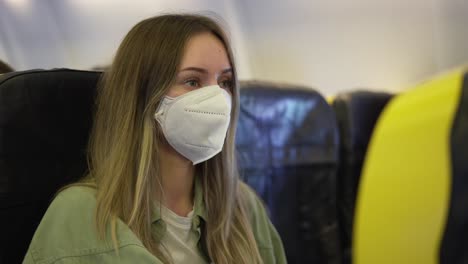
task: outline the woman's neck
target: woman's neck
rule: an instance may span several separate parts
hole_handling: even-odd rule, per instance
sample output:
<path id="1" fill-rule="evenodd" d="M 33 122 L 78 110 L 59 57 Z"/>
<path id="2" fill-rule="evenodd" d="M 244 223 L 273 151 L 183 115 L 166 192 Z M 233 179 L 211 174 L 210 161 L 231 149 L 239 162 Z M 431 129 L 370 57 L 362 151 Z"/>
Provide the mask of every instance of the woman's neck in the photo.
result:
<path id="1" fill-rule="evenodd" d="M 182 156 L 166 143 L 161 149 L 160 161 L 162 180 L 162 185 L 165 195 L 162 202 L 166 207 L 178 215 L 183 216 L 187 216 L 189 212 L 193 210 L 193 187 L 195 171 L 195 168 L 191 161 Z"/>

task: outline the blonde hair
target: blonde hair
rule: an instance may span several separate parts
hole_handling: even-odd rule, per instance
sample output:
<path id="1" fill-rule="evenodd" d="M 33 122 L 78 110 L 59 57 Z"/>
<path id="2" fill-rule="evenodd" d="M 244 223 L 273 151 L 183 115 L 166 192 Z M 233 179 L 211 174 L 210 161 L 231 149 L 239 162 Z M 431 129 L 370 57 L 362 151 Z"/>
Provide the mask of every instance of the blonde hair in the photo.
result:
<path id="1" fill-rule="evenodd" d="M 103 77 L 99 86 L 94 123 L 90 138 L 88 152 L 89 174 L 79 182 L 74 184 L 90 186 L 97 189 L 96 225 L 99 237 L 104 240 L 109 224 L 112 240 L 115 248 L 118 253 L 118 244 L 116 228 L 118 218 L 127 224 L 148 250 L 159 259 L 169 262 L 169 258 L 159 249 L 158 240 L 151 235 L 151 215 L 154 205 L 153 199 L 162 189 L 159 167 L 157 163 L 160 154 L 159 143 L 163 140 L 161 131 L 153 118 L 153 114 L 161 100 L 173 83 L 187 42 L 192 36 L 204 32 L 210 32 L 220 39 L 226 49 L 233 69 L 232 116 L 224 147 L 221 153 L 196 167 L 199 174 L 195 177 L 201 177 L 204 202 L 208 219 L 203 229 L 204 244 L 209 258 L 216 263 L 244 263 L 253 264 L 262 262 L 249 220 L 249 213 L 245 204 L 246 186 L 239 180 L 235 154 L 235 132 L 239 108 L 239 91 L 237 77 L 231 48 L 226 34 L 213 19 L 198 15 L 165 15 L 147 19 L 134 26 L 126 36 L 120 46 L 110 69 Z"/>

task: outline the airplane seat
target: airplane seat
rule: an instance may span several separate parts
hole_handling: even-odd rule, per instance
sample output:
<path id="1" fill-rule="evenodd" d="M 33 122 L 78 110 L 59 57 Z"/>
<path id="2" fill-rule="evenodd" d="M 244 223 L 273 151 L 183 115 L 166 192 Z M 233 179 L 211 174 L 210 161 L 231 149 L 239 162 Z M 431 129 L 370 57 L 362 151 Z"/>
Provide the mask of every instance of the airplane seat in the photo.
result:
<path id="1" fill-rule="evenodd" d="M 336 189 L 336 173 L 338 158 L 338 131 L 334 112 L 322 96 L 314 90 L 287 85 L 281 85 L 265 82 L 249 81 L 241 83 L 240 114 L 237 132 L 237 146 L 241 176 L 249 185 L 253 187 L 265 202 L 273 223 L 276 227 L 282 238 L 289 263 L 340 263 L 340 245 L 337 220 Z"/>
<path id="2" fill-rule="evenodd" d="M 385 92 L 363 91 L 353 91 L 338 94 L 333 99 L 331 103 L 337 118 L 340 137 L 340 159 L 337 176 L 337 191 L 338 217 L 340 225 L 343 256 L 343 263 L 350 263 L 351 259 L 351 250 L 352 228 L 354 213 L 356 196 L 362 167 L 368 144 L 376 122 L 382 111 L 393 95 Z"/>
<path id="3" fill-rule="evenodd" d="M 468 243 L 468 195 L 468 77 L 464 71 L 457 70 L 421 84 L 417 87 L 394 97 L 384 111 L 378 121 L 370 143 L 363 169 L 358 195 L 353 237 L 353 264 L 389 263 L 410 264 L 468 263 L 468 254 L 466 250 Z"/>
<path id="4" fill-rule="evenodd" d="M 0 76 L 0 223 L 2 227 L 0 239 L 0 263 L 20 263 L 23 259 L 35 230 L 55 193 L 60 187 L 81 177 L 86 171 L 86 148 L 88 132 L 91 126 L 91 113 L 94 97 L 94 89 L 100 73 L 60 69 L 47 71 L 37 70 L 10 73 Z"/>

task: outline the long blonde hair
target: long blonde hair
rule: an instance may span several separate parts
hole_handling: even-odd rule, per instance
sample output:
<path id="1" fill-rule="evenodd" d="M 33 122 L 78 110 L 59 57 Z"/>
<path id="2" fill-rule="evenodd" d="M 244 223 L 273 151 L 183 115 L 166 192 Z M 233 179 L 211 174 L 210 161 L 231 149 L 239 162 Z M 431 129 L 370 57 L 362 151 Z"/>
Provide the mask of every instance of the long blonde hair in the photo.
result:
<path id="1" fill-rule="evenodd" d="M 118 243 L 116 230 L 117 218 L 125 222 L 152 254 L 168 263 L 170 259 L 159 248 L 158 239 L 152 236 L 151 227 L 151 213 L 154 208 L 154 197 L 162 191 L 158 160 L 159 150 L 162 134 L 153 116 L 159 103 L 173 83 L 187 42 L 192 36 L 204 32 L 210 32 L 220 39 L 227 51 L 233 71 L 232 112 L 231 122 L 222 152 L 197 167 L 201 180 L 205 207 L 208 219 L 203 229 L 204 244 L 209 258 L 216 263 L 262 263 L 249 220 L 249 214 L 244 201 L 246 186 L 239 180 L 235 154 L 235 133 L 239 107 L 239 92 L 237 76 L 231 48 L 227 36 L 217 22 L 210 18 L 198 15 L 173 15 L 156 16 L 145 20 L 133 27 L 124 39 L 119 48 L 109 71 L 105 73 L 98 88 L 95 118 L 88 149 L 89 174 L 75 185 L 86 185 L 97 189 L 96 227 L 100 238 L 104 240 L 109 224 L 112 240 L 115 248 L 118 253 Z"/>

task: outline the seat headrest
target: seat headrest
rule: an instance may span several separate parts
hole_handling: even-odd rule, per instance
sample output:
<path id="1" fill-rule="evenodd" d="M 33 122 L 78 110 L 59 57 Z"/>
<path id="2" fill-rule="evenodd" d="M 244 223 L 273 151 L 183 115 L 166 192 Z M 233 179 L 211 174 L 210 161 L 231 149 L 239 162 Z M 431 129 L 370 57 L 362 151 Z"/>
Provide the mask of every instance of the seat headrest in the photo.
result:
<path id="1" fill-rule="evenodd" d="M 28 200 L 33 193 L 42 192 L 55 188 L 71 180 L 76 180 L 86 170 L 85 149 L 91 124 L 96 84 L 100 76 L 99 72 L 90 72 L 65 69 L 36 70 L 6 74 L 1 77 L 0 82 L 0 175 L 3 180 L 0 190 L 1 206 L 8 205 L 2 200 L 12 192 Z"/>
<path id="2" fill-rule="evenodd" d="M 338 139 L 336 121 L 333 111 L 326 101 L 317 91 L 307 88 L 289 85 L 280 85 L 267 82 L 251 81 L 243 81 L 241 85 L 240 117 L 237 132 L 237 147 L 243 168 L 257 168 L 267 166 L 284 166 L 336 162 L 338 155 L 337 151 Z"/>
<path id="3" fill-rule="evenodd" d="M 383 92 L 361 91 L 354 91 L 337 95 L 334 99 L 332 104 L 336 113 L 340 129 L 342 139 L 341 144 L 345 149 L 354 149 L 365 150 L 366 149 L 372 133 L 375 123 L 384 107 L 392 97 L 392 94 Z"/>

